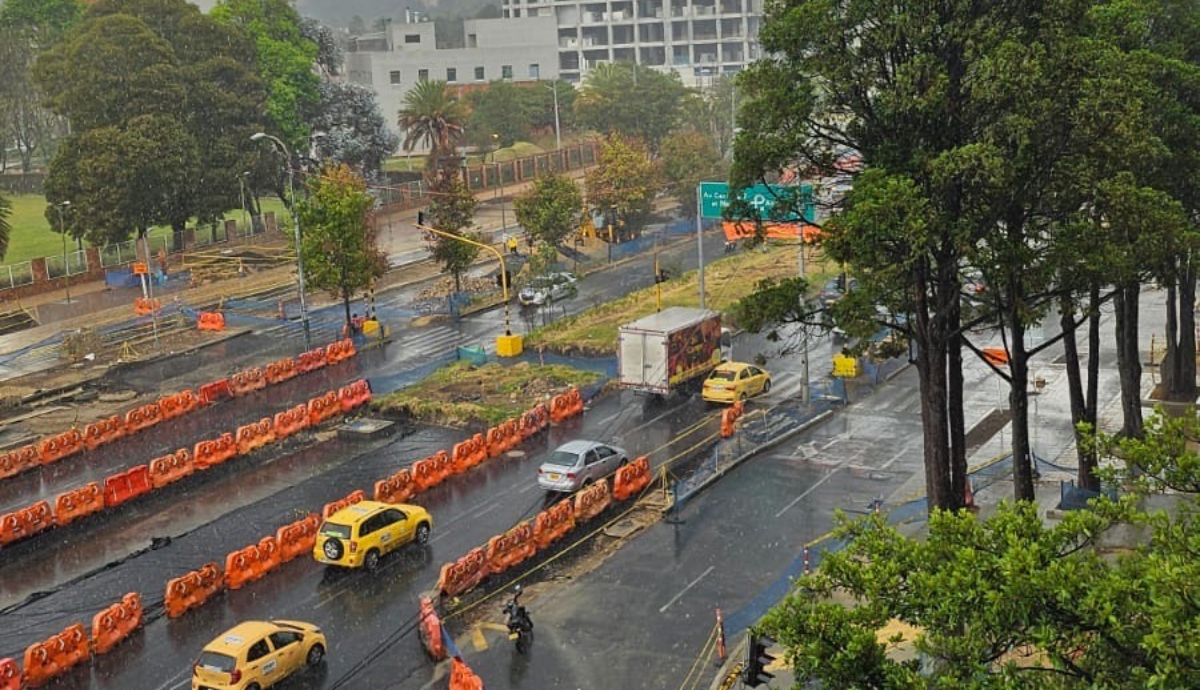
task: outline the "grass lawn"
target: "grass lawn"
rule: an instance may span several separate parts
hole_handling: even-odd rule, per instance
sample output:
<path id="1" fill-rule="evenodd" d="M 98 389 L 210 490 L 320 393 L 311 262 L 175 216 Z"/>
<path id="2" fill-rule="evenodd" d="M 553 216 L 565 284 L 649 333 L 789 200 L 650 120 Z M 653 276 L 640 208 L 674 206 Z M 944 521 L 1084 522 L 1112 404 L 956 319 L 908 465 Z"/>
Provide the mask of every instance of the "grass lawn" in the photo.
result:
<path id="1" fill-rule="evenodd" d="M 650 287 L 632 293 L 621 299 L 603 304 L 536 330 L 526 337 L 525 348 L 544 347 L 551 351 L 570 352 L 603 356 L 615 354 L 618 327 L 656 311 L 657 287 Z M 705 278 L 708 309 L 723 311 L 753 290 L 756 283 L 766 277 L 782 278 L 796 276 L 798 268 L 797 248 L 793 245 L 768 246 L 767 251 L 750 250 L 706 264 Z M 692 271 L 661 285 L 661 304 L 664 309 L 675 306 L 699 307 L 698 272 Z M 814 295 L 836 267 L 820 258 L 809 259 L 807 270 L 811 291 Z"/>
<path id="2" fill-rule="evenodd" d="M 61 255 L 63 249 L 62 238 L 57 229 L 57 214 L 55 214 L 55 229 L 51 227 L 45 216 L 46 204 L 45 198 L 41 195 L 21 194 L 6 197 L 12 202 L 12 214 L 8 217 L 12 230 L 7 254 L 0 260 L 1 264 L 13 264 L 39 257 Z M 262 197 L 260 201 L 264 212 L 275 212 L 280 228 L 290 228 L 290 218 L 279 199 L 274 197 Z M 243 224 L 243 211 L 239 208 L 228 212 L 224 215 Z M 150 231 L 150 236 L 156 238 L 164 236 L 169 232 L 167 228 L 156 227 Z M 67 208 L 66 213 L 72 212 Z"/>

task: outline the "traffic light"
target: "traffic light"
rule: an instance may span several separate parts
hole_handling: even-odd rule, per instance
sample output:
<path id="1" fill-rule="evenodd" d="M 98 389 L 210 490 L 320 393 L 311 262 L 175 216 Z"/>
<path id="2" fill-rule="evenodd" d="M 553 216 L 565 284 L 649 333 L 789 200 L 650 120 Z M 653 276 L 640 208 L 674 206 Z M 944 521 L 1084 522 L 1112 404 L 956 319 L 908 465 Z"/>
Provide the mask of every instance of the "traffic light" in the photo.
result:
<path id="1" fill-rule="evenodd" d="M 775 643 L 771 638 L 750 631 L 748 636 L 744 675 L 743 680 L 744 684 L 749 687 L 757 687 L 770 681 L 774 676 L 766 671 L 766 667 L 776 658 L 767 653 L 767 649 Z"/>

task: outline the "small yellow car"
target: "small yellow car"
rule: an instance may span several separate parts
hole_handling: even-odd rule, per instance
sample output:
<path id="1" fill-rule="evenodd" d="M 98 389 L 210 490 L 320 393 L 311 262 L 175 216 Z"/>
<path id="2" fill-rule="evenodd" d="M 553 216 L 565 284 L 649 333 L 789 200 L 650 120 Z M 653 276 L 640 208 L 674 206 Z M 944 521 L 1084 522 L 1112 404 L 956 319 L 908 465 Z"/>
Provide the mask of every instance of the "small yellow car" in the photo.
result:
<path id="1" fill-rule="evenodd" d="M 262 690 L 272 686 L 301 669 L 318 665 L 324 660 L 327 644 L 326 637 L 317 626 L 305 622 L 279 620 L 270 622 L 248 621 L 239 624 L 221 635 L 205 646 L 193 667 L 192 690 Z"/>
<path id="2" fill-rule="evenodd" d="M 350 568 L 364 567 L 370 571 L 376 570 L 383 555 L 411 542 L 423 545 L 428 544 L 433 523 L 430 514 L 420 506 L 405 504 L 391 504 L 373 501 L 362 501 L 341 509 L 324 520 L 318 532 L 313 551 L 316 560 L 324 564 Z"/>
<path id="3" fill-rule="evenodd" d="M 720 403 L 731 403 L 769 392 L 771 385 L 770 374 L 759 367 L 747 363 L 731 362 L 724 362 L 717 367 L 704 382 L 702 392 L 702 399 L 709 402 Z"/>

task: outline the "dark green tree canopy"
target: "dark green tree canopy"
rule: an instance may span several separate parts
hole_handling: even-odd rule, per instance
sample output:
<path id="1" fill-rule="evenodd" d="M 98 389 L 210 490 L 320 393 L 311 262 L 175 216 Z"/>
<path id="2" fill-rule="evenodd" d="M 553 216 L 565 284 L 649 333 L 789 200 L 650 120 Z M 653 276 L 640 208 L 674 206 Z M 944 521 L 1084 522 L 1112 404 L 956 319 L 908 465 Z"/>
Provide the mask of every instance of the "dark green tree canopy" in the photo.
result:
<path id="1" fill-rule="evenodd" d="M 640 68 L 632 63 L 616 62 L 601 64 L 587 74 L 575 100 L 575 114 L 579 125 L 604 134 L 617 133 L 627 138 L 640 139 L 651 152 L 656 152 L 665 136 L 677 126 L 681 113 L 681 107 L 687 91 L 675 72 L 667 74 L 651 69 Z"/>
<path id="2" fill-rule="evenodd" d="M 582 194 L 574 181 L 562 175 L 551 173 L 538 176 L 532 189 L 513 200 L 518 222 L 539 241 L 554 247 L 579 230 L 583 211 Z"/>

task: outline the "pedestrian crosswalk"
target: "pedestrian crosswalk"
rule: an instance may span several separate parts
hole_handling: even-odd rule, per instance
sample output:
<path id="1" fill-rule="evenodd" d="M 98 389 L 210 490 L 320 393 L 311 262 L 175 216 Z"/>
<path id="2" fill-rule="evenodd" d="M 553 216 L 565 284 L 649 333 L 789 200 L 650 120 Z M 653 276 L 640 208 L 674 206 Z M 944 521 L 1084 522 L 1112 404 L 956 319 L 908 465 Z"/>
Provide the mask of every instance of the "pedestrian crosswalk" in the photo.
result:
<path id="1" fill-rule="evenodd" d="M 445 355 L 447 351 L 462 345 L 473 344 L 481 344 L 477 338 L 473 338 L 459 329 L 443 325 L 432 325 L 419 328 L 397 328 L 392 334 L 394 344 L 403 354 L 406 361 Z"/>

